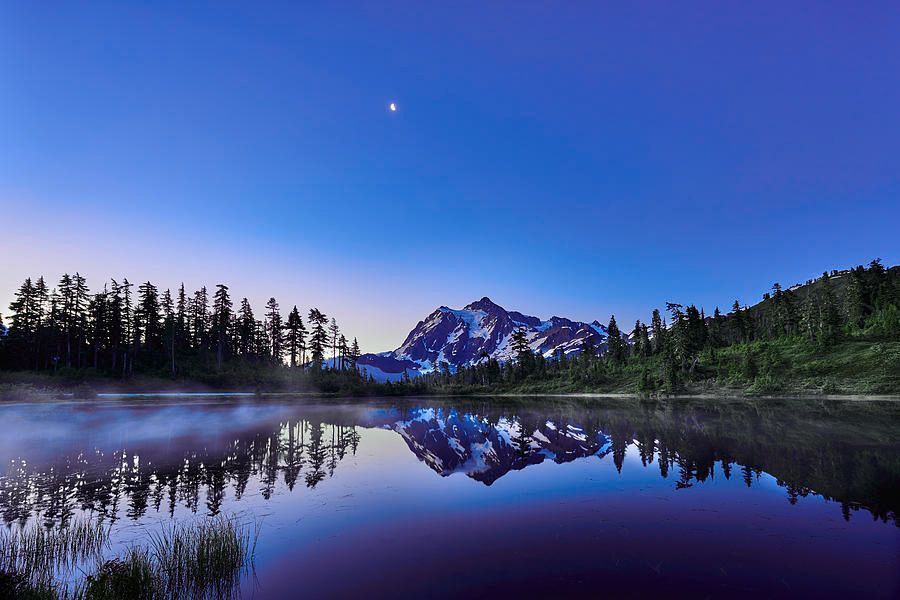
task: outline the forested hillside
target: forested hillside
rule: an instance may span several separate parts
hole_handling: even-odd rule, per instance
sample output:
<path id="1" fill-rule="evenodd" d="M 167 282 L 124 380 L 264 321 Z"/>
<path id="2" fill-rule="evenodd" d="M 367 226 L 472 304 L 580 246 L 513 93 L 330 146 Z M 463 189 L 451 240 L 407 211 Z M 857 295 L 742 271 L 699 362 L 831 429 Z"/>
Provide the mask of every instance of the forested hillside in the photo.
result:
<path id="1" fill-rule="evenodd" d="M 823 273 L 819 278 L 785 289 L 777 282 L 754 306 L 742 306 L 736 300 L 727 314 L 715 307 L 711 315 L 694 305 L 667 303 L 664 311 L 654 310 L 648 322 L 635 322 L 628 341 L 613 317 L 608 324 L 607 350 L 600 355 L 589 347 L 574 357 L 561 354 L 552 361 L 531 353 L 519 336 L 515 360 L 502 365 L 493 359 L 452 374 L 446 372 L 429 375 L 417 384 L 424 389 L 451 392 L 482 390 L 521 392 L 595 392 L 614 391 L 644 393 L 711 392 L 728 391 L 761 394 L 785 392 L 900 394 L 900 267 L 885 268 L 878 259 L 865 266 Z"/>

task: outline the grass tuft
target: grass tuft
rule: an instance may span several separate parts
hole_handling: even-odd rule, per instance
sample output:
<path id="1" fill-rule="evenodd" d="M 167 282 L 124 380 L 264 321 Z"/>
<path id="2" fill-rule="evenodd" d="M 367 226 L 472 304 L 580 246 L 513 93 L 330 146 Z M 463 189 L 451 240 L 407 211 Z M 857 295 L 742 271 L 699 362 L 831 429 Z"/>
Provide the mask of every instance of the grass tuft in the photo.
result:
<path id="1" fill-rule="evenodd" d="M 251 570 L 258 530 L 238 523 L 233 519 L 221 517 L 194 524 L 171 524 L 162 531 L 151 536 L 147 547 L 133 547 L 124 556 L 104 563 L 95 575 L 89 576 L 82 597 L 91 600 L 104 600 L 118 598 L 160 599 L 199 598 L 232 598 L 238 595 L 241 576 Z"/>
<path id="2" fill-rule="evenodd" d="M 233 598 L 239 595 L 241 577 L 252 571 L 259 526 L 247 526 L 225 516 L 187 524 L 172 523 L 159 532 L 151 535 L 146 544 L 133 546 L 115 559 L 103 561 L 103 551 L 109 546 L 109 532 L 96 522 L 88 520 L 75 520 L 62 527 L 47 528 L 33 522 L 28 526 L 0 531 L 0 598 L 96 600 L 135 599 L 139 600 Z M 76 569 L 80 570 L 91 562 L 94 570 L 70 591 L 69 584 Z"/>
<path id="3" fill-rule="evenodd" d="M 104 548 L 108 545 L 109 533 L 100 523 L 85 518 L 73 520 L 64 525 L 47 528 L 36 522 L 24 527 L 16 527 L 0 531 L 0 591 L 4 587 L 17 592 L 18 597 L 26 597 L 26 591 L 34 597 L 45 597 L 58 588 L 55 581 L 61 573 L 69 572 L 81 563 L 99 558 Z"/>

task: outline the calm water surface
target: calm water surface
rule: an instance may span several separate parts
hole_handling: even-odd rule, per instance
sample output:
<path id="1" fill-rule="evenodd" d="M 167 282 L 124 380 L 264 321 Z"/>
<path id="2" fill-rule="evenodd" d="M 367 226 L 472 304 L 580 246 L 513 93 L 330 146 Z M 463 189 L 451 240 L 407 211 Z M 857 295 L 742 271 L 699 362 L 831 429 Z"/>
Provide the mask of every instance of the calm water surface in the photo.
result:
<path id="1" fill-rule="evenodd" d="M 434 597 L 560 596 L 566 593 L 728 597 L 756 595 L 792 597 L 898 597 L 900 586 L 900 405 L 890 403 L 783 400 L 746 402 L 593 400 L 584 404 L 537 398 L 523 405 L 499 400 L 399 401 L 166 397 L 0 406 L 0 514 L 8 527 L 34 519 L 50 524 L 87 512 L 111 524 L 115 550 L 140 540 L 162 523 L 222 514 L 261 522 L 255 577 L 245 578 L 244 595 L 258 598 L 384 596 L 399 594 Z"/>

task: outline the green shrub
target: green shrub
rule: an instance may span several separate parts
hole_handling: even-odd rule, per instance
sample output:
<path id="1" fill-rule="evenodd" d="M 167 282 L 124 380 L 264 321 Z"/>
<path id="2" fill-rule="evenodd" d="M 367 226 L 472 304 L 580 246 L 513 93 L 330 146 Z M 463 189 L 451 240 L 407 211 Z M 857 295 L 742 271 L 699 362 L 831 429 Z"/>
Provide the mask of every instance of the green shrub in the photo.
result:
<path id="1" fill-rule="evenodd" d="M 867 319 L 866 326 L 866 334 L 880 337 L 891 338 L 895 338 L 900 337 L 900 308 L 892 304 L 877 311 Z"/>
<path id="2" fill-rule="evenodd" d="M 772 375 L 769 374 L 756 377 L 752 385 L 746 389 L 747 393 L 754 395 L 761 395 L 773 393 L 780 391 L 784 388 L 783 382 L 778 378 Z"/>

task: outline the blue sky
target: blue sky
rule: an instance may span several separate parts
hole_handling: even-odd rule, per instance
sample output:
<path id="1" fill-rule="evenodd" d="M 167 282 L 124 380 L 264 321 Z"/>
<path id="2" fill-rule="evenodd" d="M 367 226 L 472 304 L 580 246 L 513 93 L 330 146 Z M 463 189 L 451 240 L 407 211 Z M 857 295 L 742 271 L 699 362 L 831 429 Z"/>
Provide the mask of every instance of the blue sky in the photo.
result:
<path id="1" fill-rule="evenodd" d="M 271 294 L 285 306 L 320 306 L 371 352 L 395 348 L 414 324 L 439 305 L 460 306 L 483 296 L 529 314 L 633 322 L 667 301 L 694 302 L 707 308 L 754 301 L 776 280 L 788 285 L 830 269 L 881 259 L 900 263 L 900 10 L 896 3 L 639 4 L 595 3 L 283 3 L 26 3 L 0 1 L 0 257 L 0 313 L 24 276 L 81 270 L 95 287 L 108 276 L 150 279 L 164 288 L 228 282 L 235 296 L 248 296 L 258 310 Z"/>

